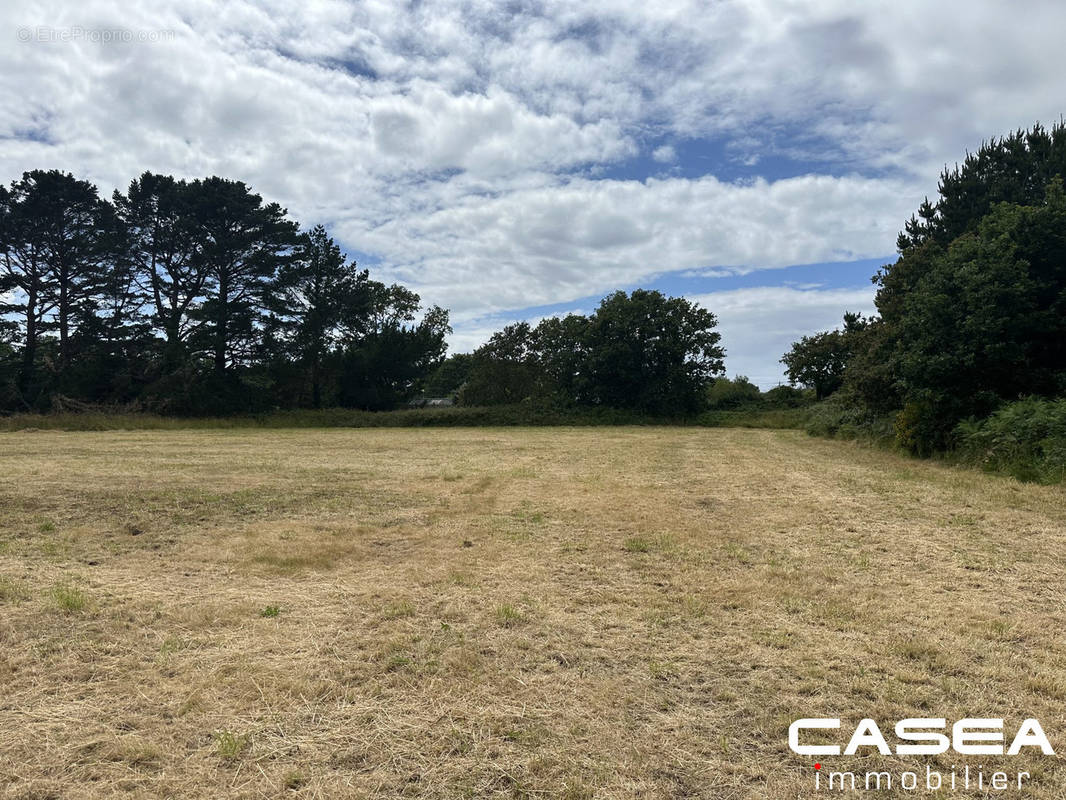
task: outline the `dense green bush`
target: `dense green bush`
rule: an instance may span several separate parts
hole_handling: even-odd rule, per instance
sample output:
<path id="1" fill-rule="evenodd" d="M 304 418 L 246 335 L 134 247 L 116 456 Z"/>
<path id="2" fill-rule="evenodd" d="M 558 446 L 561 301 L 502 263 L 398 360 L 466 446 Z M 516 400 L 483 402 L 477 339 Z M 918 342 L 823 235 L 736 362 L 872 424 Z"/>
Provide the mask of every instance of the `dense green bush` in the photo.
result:
<path id="1" fill-rule="evenodd" d="M 812 435 L 853 439 L 857 438 L 874 440 L 883 443 L 891 443 L 894 437 L 893 422 L 891 417 L 877 416 L 837 395 L 812 406 L 807 412 L 804 429 Z"/>
<path id="2" fill-rule="evenodd" d="M 715 427 L 736 427 L 790 429 L 805 429 L 810 410 L 815 402 L 815 392 L 811 389 L 799 389 L 792 386 L 782 385 L 763 392 L 745 376 L 739 375 L 732 378 L 719 378 L 707 389 L 706 396 L 707 409 L 697 417 L 698 424 Z"/>
<path id="3" fill-rule="evenodd" d="M 456 398 L 468 379 L 473 365 L 473 358 L 471 354 L 459 353 L 448 356 L 428 377 L 423 387 L 423 392 L 426 397 L 439 398 Z"/>
<path id="4" fill-rule="evenodd" d="M 724 377 L 716 379 L 706 390 L 706 405 L 709 410 L 726 410 L 755 405 L 759 405 L 763 399 L 760 389 L 745 376 L 739 375 L 731 379 Z"/>
<path id="5" fill-rule="evenodd" d="M 747 407 L 729 410 L 705 411 L 696 418 L 696 424 L 708 427 L 730 427 L 772 429 L 796 429 L 801 430 L 805 428 L 810 410 L 807 406 L 793 408 Z"/>
<path id="6" fill-rule="evenodd" d="M 815 402 L 815 392 L 810 389 L 801 389 L 787 385 L 779 385 L 768 390 L 761 396 L 765 406 L 772 408 L 799 408 L 810 405 Z"/>
<path id="7" fill-rule="evenodd" d="M 1046 400 L 1033 398 L 1005 404 L 986 419 L 963 421 L 955 430 L 958 456 L 964 461 L 990 470 L 1008 473 L 1021 480 L 1048 483 L 1062 482 L 1066 473 L 1066 399 Z"/>

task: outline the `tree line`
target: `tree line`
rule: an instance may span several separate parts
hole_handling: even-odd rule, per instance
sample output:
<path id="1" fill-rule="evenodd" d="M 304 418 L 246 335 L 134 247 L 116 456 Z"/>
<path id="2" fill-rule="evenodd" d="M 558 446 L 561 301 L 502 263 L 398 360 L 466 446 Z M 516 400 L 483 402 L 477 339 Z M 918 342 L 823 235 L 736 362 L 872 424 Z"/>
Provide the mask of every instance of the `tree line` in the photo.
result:
<path id="1" fill-rule="evenodd" d="M 484 406 L 529 403 L 555 408 L 601 408 L 624 409 L 652 416 L 681 416 L 696 413 L 708 407 L 708 389 L 725 368 L 715 314 L 683 298 L 666 296 L 657 291 L 638 289 L 629 293 L 618 291 L 606 296 L 592 314 L 544 318 L 535 326 L 525 321 L 504 327 L 473 353 L 452 355 L 430 377 L 426 389 L 433 394 L 454 394 L 462 405 Z"/>
<path id="2" fill-rule="evenodd" d="M 87 404 L 121 406 L 179 414 L 213 414 L 334 405 L 371 409 L 391 408 L 406 400 L 445 356 L 449 313 L 435 306 L 423 312 L 419 296 L 403 286 L 377 282 L 347 257 L 320 225 L 305 231 L 277 203 L 266 203 L 242 182 L 213 177 L 188 181 L 146 172 L 106 200 L 93 184 L 65 172 L 36 170 L 0 189 L 0 412 L 31 411 Z"/>
<path id="3" fill-rule="evenodd" d="M 1066 198 L 1061 177 L 1066 173 L 1066 124 L 1059 122 L 1049 130 L 1039 125 L 991 140 L 941 175 L 936 202 L 924 201 L 897 238 L 898 258 L 875 274 L 877 315 L 870 319 L 847 315 L 842 329 L 802 338 L 783 358 L 791 381 L 816 388 L 820 397 L 832 397 L 823 421 L 827 430 L 888 430 L 900 445 L 919 455 L 952 448 L 969 427 L 1023 398 L 1066 398 Z"/>
<path id="4" fill-rule="evenodd" d="M 456 396 L 465 405 L 532 403 L 561 407 L 621 408 L 658 416 L 693 414 L 716 404 L 740 402 L 756 388 L 739 381 L 714 383 L 725 370 L 715 315 L 688 301 L 645 290 L 609 294 L 593 313 L 506 326 L 475 352 L 445 358 L 449 314 L 436 306 L 423 311 L 417 293 L 373 280 L 342 252 L 321 226 L 305 231 L 276 203 L 266 203 L 241 182 L 214 177 L 189 181 L 146 172 L 107 201 L 91 183 L 57 171 L 33 171 L 0 190 L 0 412 L 107 403 L 176 414 L 224 413 L 310 407 L 393 408 L 419 393 Z M 899 257 L 875 274 L 877 314 L 869 318 L 846 312 L 841 329 L 802 337 L 782 358 L 791 381 L 816 393 L 826 430 L 890 430 L 899 444 L 920 455 L 953 447 L 961 424 L 988 417 L 1018 399 L 1066 397 L 1066 190 L 1066 123 L 1048 129 L 1038 125 L 989 142 L 941 175 L 936 202 L 924 201 L 897 238 Z"/>
<path id="5" fill-rule="evenodd" d="M 688 414 L 705 408 L 707 387 L 725 370 L 714 314 L 693 304 L 652 291 L 617 292 L 605 298 L 595 313 L 507 326 L 475 352 L 445 359 L 448 312 L 436 306 L 422 311 L 419 296 L 405 287 L 378 282 L 346 256 L 320 225 L 305 231 L 277 203 L 267 203 L 242 182 L 213 177 L 188 181 L 146 172 L 106 200 L 92 183 L 62 172 L 36 170 L 0 189 L 0 412 L 123 408 L 184 416 L 332 406 L 377 410 L 395 408 L 418 395 L 451 396 L 466 405 L 532 403 L 559 408 L 578 406 L 629 409 L 653 415 Z"/>

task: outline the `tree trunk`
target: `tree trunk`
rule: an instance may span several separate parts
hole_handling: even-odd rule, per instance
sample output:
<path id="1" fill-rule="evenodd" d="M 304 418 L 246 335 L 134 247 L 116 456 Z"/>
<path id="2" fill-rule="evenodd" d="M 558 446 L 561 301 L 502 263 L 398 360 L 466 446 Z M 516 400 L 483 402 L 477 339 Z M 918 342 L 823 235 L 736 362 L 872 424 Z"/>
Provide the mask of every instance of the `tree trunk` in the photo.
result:
<path id="1" fill-rule="evenodd" d="M 59 306 L 58 311 L 60 339 L 60 360 L 61 370 L 66 368 L 70 363 L 69 344 L 69 323 L 70 309 L 69 290 L 67 278 L 64 270 L 61 274 Z"/>
<path id="2" fill-rule="evenodd" d="M 312 402 L 313 408 L 317 409 L 321 407 L 320 363 L 319 354 L 316 352 L 313 357 L 312 364 Z"/>
<path id="3" fill-rule="evenodd" d="M 220 277 L 218 290 L 219 294 L 214 354 L 214 368 L 217 374 L 224 374 L 226 367 L 226 357 L 228 334 L 227 326 L 228 320 L 228 281 L 225 275 Z"/>
<path id="4" fill-rule="evenodd" d="M 36 291 L 31 289 L 27 294 L 26 313 L 26 337 L 18 383 L 20 392 L 24 398 L 28 395 L 32 383 L 37 342 L 36 314 L 37 298 Z"/>
<path id="5" fill-rule="evenodd" d="M 184 363 L 180 333 L 179 322 L 176 314 L 169 317 L 164 327 L 166 342 L 164 352 L 164 368 L 166 372 L 171 372 L 179 368 Z"/>

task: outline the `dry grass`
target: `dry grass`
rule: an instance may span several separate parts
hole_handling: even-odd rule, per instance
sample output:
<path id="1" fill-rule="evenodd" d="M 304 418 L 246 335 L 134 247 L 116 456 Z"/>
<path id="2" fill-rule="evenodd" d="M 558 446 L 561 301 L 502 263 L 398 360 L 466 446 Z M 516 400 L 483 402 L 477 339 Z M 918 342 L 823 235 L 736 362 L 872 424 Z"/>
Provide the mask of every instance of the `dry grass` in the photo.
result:
<path id="1" fill-rule="evenodd" d="M 0 438 L 0 797 L 317 797 L 795 798 L 813 794 L 811 763 L 786 749 L 787 724 L 799 716 L 895 719 L 916 716 L 1037 716 L 1064 753 L 1066 684 L 1066 499 L 1061 488 L 1038 487 L 789 432 L 717 429 L 583 429 L 13 433 Z M 1008 766 L 1032 772 L 1031 798 L 1066 796 L 1066 773 L 1055 758 L 1024 757 Z M 847 768 L 904 767 L 917 761 L 867 758 Z M 945 755 L 930 762 L 944 769 L 966 761 Z"/>

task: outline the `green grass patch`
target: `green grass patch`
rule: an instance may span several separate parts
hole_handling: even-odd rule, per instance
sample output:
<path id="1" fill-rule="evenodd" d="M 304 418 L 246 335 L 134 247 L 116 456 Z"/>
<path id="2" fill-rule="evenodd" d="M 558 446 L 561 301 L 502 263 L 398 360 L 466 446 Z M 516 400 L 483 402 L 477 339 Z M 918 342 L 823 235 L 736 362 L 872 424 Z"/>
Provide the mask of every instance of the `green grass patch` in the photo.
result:
<path id="1" fill-rule="evenodd" d="M 285 774 L 283 783 L 286 789 L 294 791 L 298 790 L 306 785 L 310 782 L 310 777 L 300 770 L 293 770 Z"/>
<path id="2" fill-rule="evenodd" d="M 627 552 L 634 553 L 646 553 L 650 552 L 652 548 L 652 544 L 651 540 L 645 537 L 636 536 L 625 539 L 623 543 L 623 547 Z"/>
<path id="3" fill-rule="evenodd" d="M 83 590 L 69 583 L 57 583 L 51 588 L 50 595 L 57 608 L 64 613 L 75 614 L 83 612 L 87 607 L 89 603 L 88 595 Z"/>
<path id="4" fill-rule="evenodd" d="M 502 627 L 514 627 L 525 622 L 526 618 L 514 604 L 502 604 L 496 608 L 495 613 L 496 623 Z"/>
<path id="5" fill-rule="evenodd" d="M 221 760 L 228 761 L 235 761 L 250 747 L 251 743 L 250 735 L 236 733 L 225 729 L 214 732 L 214 736 L 216 747 L 216 753 Z"/>

